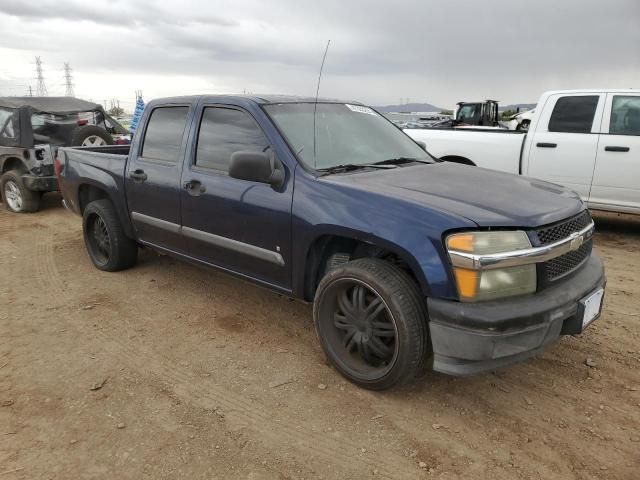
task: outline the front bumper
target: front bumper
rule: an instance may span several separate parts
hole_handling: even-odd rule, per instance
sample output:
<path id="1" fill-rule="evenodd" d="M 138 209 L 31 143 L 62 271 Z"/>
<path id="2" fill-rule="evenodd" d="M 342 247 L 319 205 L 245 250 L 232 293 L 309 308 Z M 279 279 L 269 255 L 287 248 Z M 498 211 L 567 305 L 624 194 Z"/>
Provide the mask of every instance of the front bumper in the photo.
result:
<path id="1" fill-rule="evenodd" d="M 48 176 L 39 176 L 28 174 L 22 176 L 23 183 L 28 190 L 35 191 L 45 191 L 43 192 L 58 191 L 59 189 L 57 180 L 54 175 Z"/>
<path id="2" fill-rule="evenodd" d="M 606 281 L 602 262 L 593 252 L 587 263 L 567 279 L 536 294 L 518 298 L 476 303 L 465 303 L 431 298 L 427 300 L 430 321 L 429 326 L 434 355 L 433 370 L 454 375 L 468 375 L 496 369 L 534 356 L 559 339 L 562 334 L 579 333 L 579 322 L 580 300 L 597 289 L 603 287 Z"/>

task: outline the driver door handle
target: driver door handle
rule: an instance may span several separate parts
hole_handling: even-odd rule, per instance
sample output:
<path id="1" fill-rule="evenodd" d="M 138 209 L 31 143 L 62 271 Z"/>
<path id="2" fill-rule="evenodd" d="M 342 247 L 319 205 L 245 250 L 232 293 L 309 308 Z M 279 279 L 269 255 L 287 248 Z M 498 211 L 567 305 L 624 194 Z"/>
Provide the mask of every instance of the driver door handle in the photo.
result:
<path id="1" fill-rule="evenodd" d="M 206 187 L 199 181 L 195 180 L 191 180 L 184 183 L 182 188 L 186 189 L 189 194 L 193 196 L 198 196 L 206 191 Z"/>
<path id="2" fill-rule="evenodd" d="M 558 144 L 554 143 L 542 142 L 538 142 L 536 145 L 537 147 L 542 148 L 556 148 Z"/>
<path id="3" fill-rule="evenodd" d="M 137 169 L 130 173 L 130 178 L 134 180 L 134 182 L 139 183 L 141 183 L 147 180 L 147 174 L 143 171 L 145 170 Z"/>

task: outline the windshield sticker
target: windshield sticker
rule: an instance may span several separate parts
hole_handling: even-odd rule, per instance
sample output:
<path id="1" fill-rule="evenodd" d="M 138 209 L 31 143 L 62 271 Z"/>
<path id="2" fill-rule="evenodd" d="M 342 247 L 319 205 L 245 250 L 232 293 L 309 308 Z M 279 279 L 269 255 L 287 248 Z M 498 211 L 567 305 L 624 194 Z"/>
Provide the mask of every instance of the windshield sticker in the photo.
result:
<path id="1" fill-rule="evenodd" d="M 376 112 L 370 108 L 368 107 L 357 105 L 345 104 L 345 106 L 354 112 L 363 113 L 372 115 L 377 116 Z"/>

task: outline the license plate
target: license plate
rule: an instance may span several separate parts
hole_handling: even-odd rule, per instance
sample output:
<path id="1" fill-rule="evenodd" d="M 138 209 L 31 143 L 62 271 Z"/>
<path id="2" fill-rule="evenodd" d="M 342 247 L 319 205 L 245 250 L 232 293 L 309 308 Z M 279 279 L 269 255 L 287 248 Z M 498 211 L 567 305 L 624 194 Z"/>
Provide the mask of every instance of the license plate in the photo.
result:
<path id="1" fill-rule="evenodd" d="M 604 293 L 604 289 L 600 288 L 589 296 L 583 300 L 584 306 L 584 311 L 582 323 L 582 328 L 585 328 L 599 316 L 601 309 L 602 300 Z"/>

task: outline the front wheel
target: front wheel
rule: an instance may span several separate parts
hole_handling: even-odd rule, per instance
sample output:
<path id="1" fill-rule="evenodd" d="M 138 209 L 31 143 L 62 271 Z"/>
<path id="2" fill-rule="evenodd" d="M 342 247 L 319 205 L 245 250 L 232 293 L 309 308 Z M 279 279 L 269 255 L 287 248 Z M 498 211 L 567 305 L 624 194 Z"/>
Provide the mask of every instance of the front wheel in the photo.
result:
<path id="1" fill-rule="evenodd" d="M 85 209 L 83 213 L 83 234 L 86 248 L 93 263 L 98 269 L 111 272 L 125 269 L 134 265 L 137 261 L 138 247 L 136 242 L 125 235 L 118 217 L 112 204 L 109 200 L 103 199 L 91 202 Z"/>
<path id="2" fill-rule="evenodd" d="M 417 285 L 406 272 L 395 265 L 380 259 L 368 258 L 344 263 L 329 271 L 319 284 L 314 302 L 314 324 L 322 347 L 329 360 L 340 373 L 354 383 L 364 388 L 375 390 L 387 389 L 417 376 L 430 353 L 425 304 Z"/>

